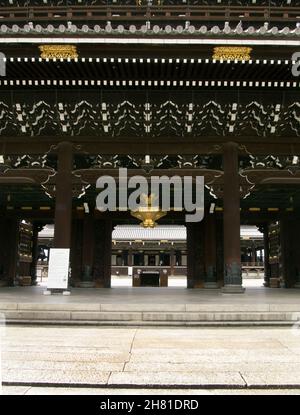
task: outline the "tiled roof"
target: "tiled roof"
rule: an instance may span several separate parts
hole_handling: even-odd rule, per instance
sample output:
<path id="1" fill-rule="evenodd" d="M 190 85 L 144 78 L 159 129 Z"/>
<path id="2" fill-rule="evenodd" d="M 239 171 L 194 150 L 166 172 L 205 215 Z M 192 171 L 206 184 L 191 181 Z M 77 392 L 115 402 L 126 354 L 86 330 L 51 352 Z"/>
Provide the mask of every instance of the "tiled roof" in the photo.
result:
<path id="1" fill-rule="evenodd" d="M 120 225 L 115 227 L 112 236 L 112 240 L 124 240 L 128 241 L 137 240 L 186 240 L 187 235 L 185 226 L 173 225 L 160 225 L 153 229 L 140 227 L 135 225 Z M 248 238 L 253 238 L 258 239 L 263 238 L 262 233 L 254 226 L 241 226 L 241 237 Z"/>
<path id="2" fill-rule="evenodd" d="M 263 238 L 263 234 L 258 230 L 256 226 L 242 226 L 241 229 L 241 237 L 246 239 L 249 238 L 261 239 Z"/>
<path id="3" fill-rule="evenodd" d="M 160 225 L 155 228 L 145 228 L 138 226 L 118 225 L 120 226 L 116 226 L 112 234 L 112 240 L 124 240 L 128 241 L 135 240 L 186 240 L 186 226 Z"/>
<path id="4" fill-rule="evenodd" d="M 300 37 L 300 29 L 299 24 L 293 28 L 286 26 L 282 28 L 275 26 L 271 26 L 266 23 L 257 28 L 250 25 L 244 28 L 241 23 L 231 25 L 227 22 L 216 25 L 211 27 L 204 25 L 197 27 L 191 24 L 185 26 L 180 24 L 176 26 L 168 25 L 161 26 L 158 24 L 150 25 L 136 25 L 132 24 L 128 27 L 107 22 L 106 25 L 83 24 L 66 24 L 52 25 L 30 24 L 20 25 L 16 24 L 10 25 L 2 24 L 0 27 L 0 36 L 16 36 L 46 35 L 50 36 L 61 35 L 82 35 L 98 37 L 117 35 L 115 36 L 135 36 L 133 35 L 158 37 L 162 36 L 174 37 L 174 35 L 179 35 L 185 37 L 212 37 L 216 38 L 221 37 L 257 37 L 276 38 L 285 37 Z"/>
<path id="5" fill-rule="evenodd" d="M 140 240 L 186 240 L 186 227 L 181 225 L 159 225 L 155 228 L 151 229 L 142 227 L 135 225 L 117 225 L 113 231 L 112 236 L 112 240 L 121 240 L 125 241 Z M 262 232 L 259 232 L 256 226 L 241 226 L 241 237 L 258 238 L 263 238 Z M 52 238 L 54 235 L 54 225 L 47 225 L 39 234 L 39 238 Z"/>

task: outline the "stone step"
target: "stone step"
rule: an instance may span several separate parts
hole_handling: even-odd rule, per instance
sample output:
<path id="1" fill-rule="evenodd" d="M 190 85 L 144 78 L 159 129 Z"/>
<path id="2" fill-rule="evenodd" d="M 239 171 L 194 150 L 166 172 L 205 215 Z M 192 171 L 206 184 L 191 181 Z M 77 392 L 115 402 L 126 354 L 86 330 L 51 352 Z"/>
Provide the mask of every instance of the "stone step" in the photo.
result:
<path id="1" fill-rule="evenodd" d="M 169 312 L 201 312 L 205 313 L 210 312 L 284 312 L 300 312 L 300 303 L 214 303 L 210 302 L 181 304 L 179 303 L 95 303 L 58 303 L 34 303 L 28 302 L 24 303 L 10 302 L 2 302 L 0 305 L 0 312 L 9 311 L 60 311 L 75 312 L 79 311 L 86 312 Z"/>
<path id="2" fill-rule="evenodd" d="M 223 325 L 238 324 L 247 325 L 269 324 L 273 325 L 278 324 L 300 324 L 300 306 L 282 305 L 282 310 L 277 303 L 274 311 L 257 311 L 260 307 L 252 307 L 252 311 L 250 304 L 246 307 L 235 305 L 233 311 L 228 311 L 229 307 L 225 307 L 224 304 L 219 307 L 210 305 L 211 310 L 201 311 L 196 311 L 202 309 L 202 305 L 198 304 L 185 305 L 182 309 L 180 305 L 144 305 L 140 304 L 130 305 L 123 305 L 119 311 L 113 311 L 113 305 L 87 304 L 82 304 L 79 306 L 75 304 L 17 304 L 17 308 L 7 307 L 2 307 L 2 303 L 0 306 L 0 312 L 7 323 L 34 323 L 65 324 L 111 324 L 134 325 L 210 325 Z M 101 311 L 104 307 L 108 311 Z M 268 306 L 269 310 L 273 307 Z M 191 309 L 195 311 L 187 311 Z"/>

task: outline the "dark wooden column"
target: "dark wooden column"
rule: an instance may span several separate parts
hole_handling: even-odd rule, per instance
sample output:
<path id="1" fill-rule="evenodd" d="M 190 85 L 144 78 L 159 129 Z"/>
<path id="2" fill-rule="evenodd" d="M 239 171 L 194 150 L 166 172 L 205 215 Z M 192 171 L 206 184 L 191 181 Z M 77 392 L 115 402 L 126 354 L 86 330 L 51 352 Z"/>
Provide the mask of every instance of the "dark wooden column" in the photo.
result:
<path id="1" fill-rule="evenodd" d="M 204 219 L 205 231 L 205 277 L 204 288 L 218 288 L 216 272 L 216 226 L 215 215 L 207 213 Z"/>
<path id="2" fill-rule="evenodd" d="M 240 236 L 240 193 L 238 167 L 238 147 L 236 143 L 229 142 L 224 145 L 223 156 L 224 181 L 223 194 L 224 246 L 224 282 L 223 293 L 242 293 L 244 290 L 242 286 L 241 261 Z"/>
<path id="3" fill-rule="evenodd" d="M 300 288 L 300 260 L 299 256 L 300 250 L 299 234 L 300 230 L 300 220 L 293 216 L 287 215 L 283 215 L 280 220 L 280 262 L 281 278 L 285 287 L 288 288 Z"/>
<path id="4" fill-rule="evenodd" d="M 293 228 L 294 232 L 293 244 L 294 248 L 293 257 L 294 255 L 295 268 L 295 272 L 293 284 L 293 288 L 300 288 L 300 238 L 299 240 L 300 234 L 300 218 L 296 217 Z"/>
<path id="5" fill-rule="evenodd" d="M 83 250 L 82 257 L 83 267 L 84 267 L 88 266 L 91 270 L 92 269 L 94 256 L 94 218 L 93 214 L 90 213 L 85 215 L 83 223 Z"/>
<path id="6" fill-rule="evenodd" d="M 223 221 L 223 214 L 222 217 L 216 219 L 216 248 L 217 252 L 216 257 L 216 268 L 217 282 L 219 287 L 222 287 L 224 284 L 224 240 L 223 234 L 224 236 Z"/>
<path id="7" fill-rule="evenodd" d="M 2 218 L 0 221 L 0 278 L 2 285 L 6 285 L 13 286 L 15 281 L 17 272 L 18 264 L 18 252 L 19 230 L 19 219 L 15 218 L 14 219 Z"/>
<path id="8" fill-rule="evenodd" d="M 280 219 L 280 268 L 280 276 L 282 284 L 287 288 L 293 287 L 294 280 L 296 273 L 296 259 L 294 253 L 294 223 L 287 215 L 283 215 Z"/>
<path id="9" fill-rule="evenodd" d="M 174 269 L 176 261 L 175 252 L 173 248 L 171 248 L 170 251 L 170 275 L 173 276 L 174 274 Z"/>
<path id="10" fill-rule="evenodd" d="M 132 247 L 130 247 L 128 251 L 128 266 L 131 267 L 133 266 L 133 256 Z"/>
<path id="11" fill-rule="evenodd" d="M 187 236 L 187 288 L 193 288 L 194 286 L 195 261 L 194 254 L 194 228 L 193 223 L 188 223 L 186 224 Z"/>
<path id="12" fill-rule="evenodd" d="M 6 285 L 6 279 L 5 260 L 5 256 L 4 252 L 5 248 L 5 237 L 4 239 L 5 231 L 5 219 L 2 217 L 0 217 L 0 286 L 2 285 Z"/>
<path id="13" fill-rule="evenodd" d="M 204 226 L 204 221 L 193 223 L 186 223 L 187 231 L 187 288 L 204 288 L 204 278 L 205 272 L 204 255 L 205 257 L 204 248 L 204 235 L 205 231 Z"/>
<path id="14" fill-rule="evenodd" d="M 94 266 L 93 271 L 95 284 L 97 288 L 111 288 L 111 261 L 112 239 L 112 224 L 111 220 L 107 219 L 105 220 L 95 220 L 95 224 L 94 228 L 95 232 L 94 255 Z"/>
<path id="15" fill-rule="evenodd" d="M 251 251 L 251 261 L 252 265 L 255 265 L 256 261 L 256 249 L 255 242 L 252 242 Z"/>
<path id="16" fill-rule="evenodd" d="M 94 241 L 95 237 L 94 232 L 94 217 L 93 213 L 85 214 L 83 221 L 82 244 L 82 262 L 80 279 L 81 279 L 80 283 L 80 287 L 85 288 L 92 288 L 96 285 L 93 279 L 93 270 L 94 248 Z"/>
<path id="17" fill-rule="evenodd" d="M 43 229 L 43 225 L 39 223 L 35 222 L 33 222 L 32 227 L 33 234 L 32 235 L 32 261 L 30 266 L 31 284 L 36 286 L 37 282 L 37 271 L 38 251 L 38 233 Z"/>
<path id="18" fill-rule="evenodd" d="M 263 233 L 264 241 L 264 286 L 269 288 L 270 284 L 270 279 L 271 273 L 269 259 L 269 230 L 268 223 L 265 224 L 259 227 L 259 231 Z"/>
<path id="19" fill-rule="evenodd" d="M 72 226 L 71 249 L 70 255 L 71 269 L 71 285 L 76 287 L 80 287 L 80 282 L 82 275 L 82 263 L 83 241 L 83 219 L 72 219 Z"/>
<path id="20" fill-rule="evenodd" d="M 72 211 L 72 181 L 73 159 L 73 154 L 72 143 L 68 142 L 62 142 L 58 144 L 58 162 L 56 180 L 56 191 L 55 214 L 54 244 L 54 248 L 70 248 L 71 244 L 71 233 Z"/>

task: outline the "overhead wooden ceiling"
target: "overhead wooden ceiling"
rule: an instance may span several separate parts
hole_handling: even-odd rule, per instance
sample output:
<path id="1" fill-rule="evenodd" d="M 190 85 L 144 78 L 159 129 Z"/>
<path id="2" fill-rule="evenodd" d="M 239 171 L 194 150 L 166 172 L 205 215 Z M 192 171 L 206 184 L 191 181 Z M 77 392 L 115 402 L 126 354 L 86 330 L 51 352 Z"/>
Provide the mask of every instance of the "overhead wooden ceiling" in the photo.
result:
<path id="1" fill-rule="evenodd" d="M 257 59 L 253 56 L 252 62 L 241 62 L 235 61 L 225 62 L 213 61 L 212 56 L 213 51 L 211 47 L 210 58 L 176 57 L 172 58 L 136 57 L 121 57 L 115 56 L 96 58 L 79 58 L 77 62 L 64 60 L 47 61 L 36 58 L 7 58 L 6 65 L 6 76 L 1 78 L 1 85 L 5 86 L 4 80 L 19 80 L 22 87 L 22 80 L 70 80 L 81 80 L 84 88 L 84 81 L 94 80 L 119 81 L 119 85 L 124 86 L 121 81 L 144 81 L 147 87 L 149 81 L 171 81 L 170 87 L 174 87 L 174 80 L 179 85 L 181 81 L 251 81 L 255 82 L 270 81 L 297 81 L 292 72 L 292 60 L 278 59 Z M 34 82 L 30 87 L 35 87 Z M 18 86 L 15 82 L 12 86 Z"/>

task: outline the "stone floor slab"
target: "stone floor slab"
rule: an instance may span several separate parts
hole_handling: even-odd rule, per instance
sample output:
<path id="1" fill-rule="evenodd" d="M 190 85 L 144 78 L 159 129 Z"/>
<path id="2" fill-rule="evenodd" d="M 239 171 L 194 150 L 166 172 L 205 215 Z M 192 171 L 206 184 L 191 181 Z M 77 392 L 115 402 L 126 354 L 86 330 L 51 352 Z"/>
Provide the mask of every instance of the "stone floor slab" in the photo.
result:
<path id="1" fill-rule="evenodd" d="M 3 383 L 8 383 L 33 384 L 64 384 L 103 385 L 107 384 L 110 372 L 103 372 L 91 370 L 82 371 L 78 370 L 60 370 L 58 371 L 26 369 L 21 371 L 17 369 L 4 369 L 2 372 L 2 379 Z"/>
<path id="2" fill-rule="evenodd" d="M 132 372 L 112 373 L 109 380 L 109 385 L 138 386 L 169 386 L 174 385 L 178 386 L 182 385 L 201 386 L 206 386 L 213 385 L 217 386 L 224 385 L 230 385 L 233 387 L 241 387 L 245 386 L 245 383 L 238 372 L 229 372 L 207 371 L 205 372 L 146 372 Z"/>
<path id="3" fill-rule="evenodd" d="M 130 357 L 128 353 L 121 352 L 115 351 L 116 352 L 111 352 L 95 353 L 97 352 L 89 353 L 42 353 L 36 352 L 37 353 L 8 352 L 2 352 L 2 360 L 17 360 L 22 361 L 26 360 L 30 361 L 41 360 L 47 361 L 74 362 L 99 362 L 122 363 L 128 361 Z"/>
<path id="4" fill-rule="evenodd" d="M 204 361 L 200 363 L 196 362 L 192 363 L 153 363 L 155 362 L 147 363 L 139 363 L 129 362 L 125 364 L 124 372 L 198 372 L 210 370 L 219 371 L 229 371 L 248 372 L 257 371 L 258 366 L 256 362 L 249 363 L 243 362 L 238 363 L 236 362 L 229 363 L 219 362 L 208 362 Z M 286 372 L 300 371 L 300 363 L 267 362 L 259 365 L 262 370 L 266 372 L 269 371 L 276 371 L 279 369 Z"/>
<path id="5" fill-rule="evenodd" d="M 107 362 L 95 362 L 70 361 L 66 362 L 56 361 L 46 361 L 42 360 L 28 361 L 11 360 L 9 361 L 2 361 L 2 369 L 7 370 L 9 369 L 20 370 L 20 371 L 32 369 L 39 370 L 64 371 L 68 370 L 79 371 L 97 371 L 104 372 L 123 371 L 124 366 L 123 362 L 119 363 Z"/>
<path id="6" fill-rule="evenodd" d="M 300 389 L 246 389 L 242 388 L 236 389 L 182 389 L 178 388 L 172 389 L 164 389 L 158 388 L 154 389 L 148 388 L 143 389 L 137 388 L 132 388 L 128 389 L 124 388 L 107 388 L 103 387 L 99 388 L 73 387 L 37 387 L 3 386 L 3 395 L 20 395 L 24 394 L 29 395 L 97 395 L 101 396 L 124 395 L 128 396 L 133 395 L 145 395 L 145 399 L 150 395 L 175 395 L 175 397 L 179 395 L 197 396 L 198 395 L 300 395 Z"/>
<path id="7" fill-rule="evenodd" d="M 294 386 L 296 385 L 300 387 L 300 371 L 298 367 L 293 370 L 282 370 L 280 367 L 276 370 L 271 370 L 263 371 L 265 370 L 247 371 L 243 371 L 242 375 L 246 382 L 248 386 L 253 387 L 261 387 L 259 386 L 267 387 L 290 386 Z"/>

